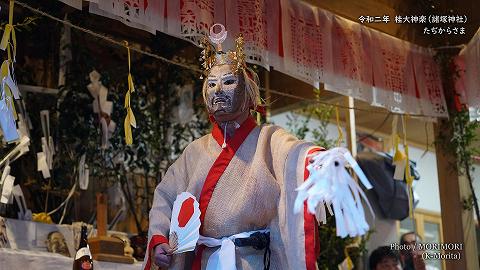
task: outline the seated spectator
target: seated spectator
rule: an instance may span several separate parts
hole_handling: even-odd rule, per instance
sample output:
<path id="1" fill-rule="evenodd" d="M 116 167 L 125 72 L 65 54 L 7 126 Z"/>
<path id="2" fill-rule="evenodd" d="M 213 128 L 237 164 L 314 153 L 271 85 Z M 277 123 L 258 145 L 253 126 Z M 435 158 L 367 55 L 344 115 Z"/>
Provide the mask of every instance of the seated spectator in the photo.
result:
<path id="1" fill-rule="evenodd" d="M 401 270 L 400 261 L 398 254 L 388 246 L 381 246 L 372 252 L 369 258 L 369 264 L 370 270 Z"/>

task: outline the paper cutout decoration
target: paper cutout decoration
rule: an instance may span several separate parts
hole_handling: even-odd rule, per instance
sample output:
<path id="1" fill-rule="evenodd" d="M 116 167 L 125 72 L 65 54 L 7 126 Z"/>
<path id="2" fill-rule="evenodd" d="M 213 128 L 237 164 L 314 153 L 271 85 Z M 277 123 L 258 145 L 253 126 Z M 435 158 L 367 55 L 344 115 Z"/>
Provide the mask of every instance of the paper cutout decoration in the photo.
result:
<path id="1" fill-rule="evenodd" d="M 299 213 L 303 208 L 304 202 L 306 200 L 308 212 L 316 215 L 318 221 L 326 224 L 326 216 L 325 205 L 330 214 L 335 216 L 337 236 L 344 237 L 349 236 L 354 237 L 363 235 L 369 230 L 369 226 L 366 221 L 362 203 L 360 197 L 362 197 L 370 209 L 372 216 L 374 216 L 373 211 L 364 193 L 359 186 L 346 169 L 347 166 L 351 167 L 367 190 L 373 188 L 358 164 L 347 149 L 338 147 L 325 151 L 321 151 L 311 157 L 312 163 L 306 167 L 309 172 L 309 176 L 305 182 L 297 188 L 298 193 L 294 205 L 294 212 Z"/>
<path id="2" fill-rule="evenodd" d="M 172 254 L 177 254 L 194 250 L 200 235 L 199 233 L 200 225 L 200 213 L 199 204 L 194 196 L 188 192 L 184 192 L 179 194 L 173 205 L 170 230 L 169 245 L 174 250 Z"/>
<path id="3" fill-rule="evenodd" d="M 87 87 L 91 95 L 94 99 L 93 104 L 92 103 L 94 112 L 98 114 L 100 124 L 101 132 L 101 148 L 104 149 L 108 148 L 110 139 L 116 127 L 116 124 L 110 117 L 113 107 L 113 102 L 107 100 L 108 93 L 108 89 L 104 86 L 100 80 L 101 76 L 95 69 L 89 75 L 91 83 Z"/>

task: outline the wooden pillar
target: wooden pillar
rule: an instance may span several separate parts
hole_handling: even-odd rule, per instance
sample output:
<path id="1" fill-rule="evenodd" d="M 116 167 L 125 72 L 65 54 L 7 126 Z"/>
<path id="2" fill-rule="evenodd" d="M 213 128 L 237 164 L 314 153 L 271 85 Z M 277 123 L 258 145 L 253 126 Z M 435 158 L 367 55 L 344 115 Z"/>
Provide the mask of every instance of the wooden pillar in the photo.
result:
<path id="1" fill-rule="evenodd" d="M 447 150 L 444 144 L 450 142 L 453 137 L 453 118 L 438 120 L 438 124 L 434 125 L 435 136 L 436 140 L 441 140 L 435 143 L 440 196 L 443 238 L 443 243 L 459 243 L 463 244 L 463 250 L 460 251 L 460 260 L 445 260 L 446 270 L 455 270 L 459 269 L 476 270 L 480 269 L 479 265 L 476 239 L 475 224 L 473 210 L 464 209 L 463 204 L 463 200 L 470 197 L 471 191 L 469 187 L 467 178 L 459 173 L 458 165 L 458 160 L 455 153 Z M 452 60 L 458 52 L 454 52 L 444 53 L 441 58 L 440 66 L 442 70 L 442 80 L 445 97 L 450 113 L 457 111 L 455 102 L 456 94 L 454 90 L 455 71 L 452 67 Z"/>
<path id="2" fill-rule="evenodd" d="M 441 213 L 443 233 L 443 243 L 460 243 L 464 244 L 463 250 L 460 251 L 460 260 L 445 260 L 446 270 L 455 270 L 460 269 L 475 270 L 479 269 L 475 228 L 475 221 L 473 217 L 473 210 L 464 209 L 462 201 L 470 196 L 471 192 L 469 187 L 467 178 L 459 174 L 458 170 L 456 157 L 450 152 L 446 151 L 444 145 L 440 144 L 436 144 L 436 154 L 438 174 L 440 199 L 441 203 Z M 450 139 L 453 134 L 451 129 L 451 125 L 448 120 L 441 120 L 435 126 L 435 132 L 436 138 L 439 138 L 440 132 L 443 136 L 447 135 L 446 142 Z"/>
<path id="3" fill-rule="evenodd" d="M 97 200 L 97 236 L 99 237 L 108 235 L 107 234 L 107 195 L 103 193 L 98 193 L 96 194 Z"/>

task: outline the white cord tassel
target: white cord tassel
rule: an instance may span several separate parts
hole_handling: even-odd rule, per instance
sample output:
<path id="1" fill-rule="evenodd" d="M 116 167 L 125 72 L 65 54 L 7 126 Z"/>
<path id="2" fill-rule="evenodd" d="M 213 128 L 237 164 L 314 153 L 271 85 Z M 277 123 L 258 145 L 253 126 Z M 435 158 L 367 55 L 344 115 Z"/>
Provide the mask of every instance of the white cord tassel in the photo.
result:
<path id="1" fill-rule="evenodd" d="M 228 123 L 226 122 L 224 126 L 224 140 L 222 145 L 222 149 L 226 148 L 227 144 L 226 146 L 226 135 L 227 137 L 226 131 Z"/>
<path id="2" fill-rule="evenodd" d="M 370 183 L 360 168 L 358 164 L 347 149 L 343 148 L 334 148 L 330 150 L 320 152 L 312 157 L 312 163 L 306 167 L 311 172 L 306 181 L 297 188 L 298 194 L 294 206 L 294 212 L 299 213 L 303 207 L 304 201 L 307 201 L 307 209 L 311 214 L 315 214 L 319 222 L 326 223 L 326 218 L 325 205 L 331 215 L 335 214 L 337 236 L 344 237 L 348 236 L 355 237 L 365 234 L 369 229 L 361 201 L 360 196 L 365 200 L 373 216 L 373 211 L 365 195 L 359 186 L 344 167 L 349 165 L 357 175 L 364 186 L 368 189 L 372 188 Z M 331 208 L 333 205 L 333 213 Z"/>

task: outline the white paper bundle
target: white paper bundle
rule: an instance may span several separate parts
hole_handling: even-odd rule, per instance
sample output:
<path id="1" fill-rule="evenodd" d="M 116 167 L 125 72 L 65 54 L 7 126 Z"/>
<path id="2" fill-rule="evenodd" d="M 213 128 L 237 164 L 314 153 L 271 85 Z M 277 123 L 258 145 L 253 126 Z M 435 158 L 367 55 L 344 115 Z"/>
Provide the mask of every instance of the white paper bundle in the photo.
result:
<path id="1" fill-rule="evenodd" d="M 86 190 L 88 189 L 89 181 L 89 169 L 87 164 L 86 163 L 86 154 L 83 154 L 80 159 L 79 163 L 78 172 L 78 178 L 79 186 L 81 190 Z"/>
<path id="2" fill-rule="evenodd" d="M 326 224 L 326 216 L 325 205 L 331 215 L 335 215 L 337 236 L 344 237 L 349 236 L 354 237 L 362 235 L 368 231 L 369 227 L 366 221 L 364 212 L 360 197 L 364 198 L 373 216 L 373 211 L 365 195 L 356 182 L 346 170 L 346 166 L 350 166 L 357 175 L 364 186 L 368 189 L 372 188 L 370 183 L 348 150 L 344 148 L 334 148 L 330 150 L 320 152 L 312 157 L 312 163 L 307 166 L 310 174 L 306 181 L 297 189 L 298 193 L 294 206 L 294 212 L 297 213 L 303 208 L 304 201 L 307 201 L 307 206 L 308 212 L 316 215 L 318 221 Z"/>
<path id="3" fill-rule="evenodd" d="M 109 146 L 109 141 L 116 127 L 116 123 L 112 120 L 105 117 L 105 115 L 110 116 L 112 112 L 113 108 L 113 102 L 107 100 L 108 94 L 108 89 L 104 86 L 100 80 L 101 76 L 95 69 L 89 75 L 91 83 L 87 87 L 87 88 L 94 99 L 93 103 L 93 111 L 99 115 L 100 119 L 100 125 L 102 137 L 101 138 L 101 148 L 106 150 Z"/>
<path id="4" fill-rule="evenodd" d="M 10 166 L 7 164 L 2 173 L 2 175 L 0 181 L 1 192 L 0 203 L 9 204 L 10 204 L 12 200 L 11 199 L 14 183 L 15 177 L 11 176 L 10 173 Z"/>
<path id="5" fill-rule="evenodd" d="M 170 247 L 173 249 L 173 254 L 183 253 L 184 252 L 193 251 L 199 238 L 200 218 L 200 213 L 199 204 L 194 196 L 188 192 L 184 192 L 179 194 L 173 205 L 170 229 L 169 242 Z"/>

